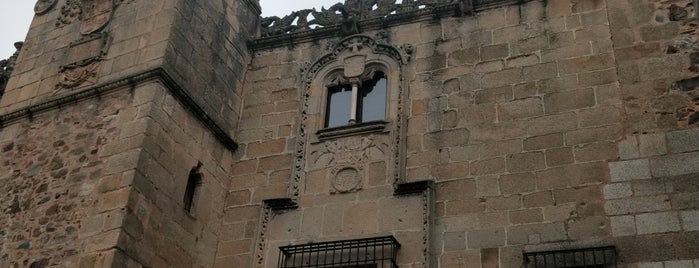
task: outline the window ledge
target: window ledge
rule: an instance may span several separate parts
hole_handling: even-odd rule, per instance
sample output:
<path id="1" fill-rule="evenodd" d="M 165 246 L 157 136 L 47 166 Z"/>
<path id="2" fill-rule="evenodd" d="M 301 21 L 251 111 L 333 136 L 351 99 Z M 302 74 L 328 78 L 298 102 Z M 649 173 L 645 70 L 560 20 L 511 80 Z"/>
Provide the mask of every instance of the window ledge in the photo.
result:
<path id="1" fill-rule="evenodd" d="M 385 131 L 386 127 L 389 123 L 388 121 L 378 120 L 380 121 L 374 121 L 343 126 L 337 127 L 327 128 L 316 131 L 317 139 L 322 140 L 340 137 L 349 136 L 367 133 L 377 132 L 381 132 Z"/>

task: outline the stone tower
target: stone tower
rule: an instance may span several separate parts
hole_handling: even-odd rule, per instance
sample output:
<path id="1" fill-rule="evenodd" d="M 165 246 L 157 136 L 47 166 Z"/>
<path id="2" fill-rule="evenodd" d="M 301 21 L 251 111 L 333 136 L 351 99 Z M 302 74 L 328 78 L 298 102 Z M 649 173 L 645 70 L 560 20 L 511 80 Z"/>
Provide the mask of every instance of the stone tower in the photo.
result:
<path id="1" fill-rule="evenodd" d="M 327 8 L 297 10 L 284 17 L 260 18 L 260 5 L 254 0 L 38 0 L 32 27 L 18 57 L 3 66 L 3 74 L 12 71 L 0 103 L 0 267 L 192 267 L 293 268 L 316 267 L 371 268 L 465 267 L 488 268 L 669 267 L 699 268 L 699 45 L 696 0 L 347 0 Z"/>
<path id="2" fill-rule="evenodd" d="M 214 267 L 224 202 L 230 178 L 228 174 L 236 145 L 232 138 L 238 124 L 243 80 L 251 57 L 245 42 L 258 34 L 260 7 L 256 0 L 195 1 L 175 0 L 41 0 L 36 3 L 34 20 L 0 104 L 2 153 L 0 169 L 2 216 L 0 220 L 0 267 Z M 190 178 L 199 177 L 194 186 L 190 202 L 182 198 Z M 191 207 L 182 209 L 187 201 Z"/>

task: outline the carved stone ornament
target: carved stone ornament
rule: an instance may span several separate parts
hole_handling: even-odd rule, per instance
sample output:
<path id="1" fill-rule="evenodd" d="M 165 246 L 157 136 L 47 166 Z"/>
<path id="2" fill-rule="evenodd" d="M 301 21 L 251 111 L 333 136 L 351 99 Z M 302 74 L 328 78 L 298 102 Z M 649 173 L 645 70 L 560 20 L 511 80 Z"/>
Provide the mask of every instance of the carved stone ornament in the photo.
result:
<path id="1" fill-rule="evenodd" d="M 55 6 L 58 1 L 59 0 L 38 0 L 34 7 L 34 11 L 36 15 L 41 15 L 45 14 L 49 11 Z"/>
<path id="2" fill-rule="evenodd" d="M 361 189 L 362 179 L 362 169 L 355 167 L 345 167 L 341 168 L 336 168 L 333 173 L 331 184 L 335 192 L 340 193 L 346 193 L 354 191 Z"/>
<path id="3" fill-rule="evenodd" d="M 59 76 L 59 80 L 57 88 L 62 89 L 66 89 L 75 88 L 88 85 L 94 84 L 96 82 L 97 72 L 96 72 L 99 65 L 97 61 L 89 61 L 81 63 L 73 64 L 62 67 Z"/>
<path id="4" fill-rule="evenodd" d="M 80 32 L 84 35 L 89 35 L 100 31 L 106 27 L 112 18 L 113 13 L 117 6 L 129 3 L 133 0 L 67 0 L 66 4 L 61 7 L 61 13 L 55 26 L 59 27 L 81 21 Z"/>
<path id="5" fill-rule="evenodd" d="M 56 85 L 57 93 L 62 89 L 71 89 L 94 84 L 97 78 L 97 70 L 101 61 L 106 54 L 109 47 L 111 38 L 108 33 L 99 33 L 88 36 L 85 36 L 79 40 L 70 44 L 67 61 L 72 63 L 60 67 L 58 84 Z"/>
<path id="6" fill-rule="evenodd" d="M 360 21 L 387 17 L 392 15 L 456 3 L 460 0 L 403 0 L 399 5 L 397 0 L 346 0 L 344 4 L 338 3 L 325 10 L 323 6 L 319 12 L 315 8 L 296 11 L 282 18 L 276 16 L 263 18 L 261 21 L 262 31 L 262 37 L 272 36 L 281 34 L 304 31 L 313 29 L 339 25 L 341 30 L 345 35 L 356 34 L 362 31 L 358 26 Z"/>
<path id="7" fill-rule="evenodd" d="M 99 0 L 85 1 L 83 0 L 81 5 L 82 9 L 81 19 L 83 22 L 81 26 L 81 32 L 84 36 L 95 32 L 100 30 L 107 25 L 107 23 L 111 20 L 114 4 L 112 0 Z"/>

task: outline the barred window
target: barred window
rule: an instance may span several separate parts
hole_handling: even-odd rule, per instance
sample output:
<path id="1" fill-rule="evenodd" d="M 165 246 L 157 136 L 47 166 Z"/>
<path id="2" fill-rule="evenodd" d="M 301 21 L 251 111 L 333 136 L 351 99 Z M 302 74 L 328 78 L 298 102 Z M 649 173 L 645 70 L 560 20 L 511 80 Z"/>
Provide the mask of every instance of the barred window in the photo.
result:
<path id="1" fill-rule="evenodd" d="M 616 252 L 614 247 L 600 247 L 598 248 L 594 248 L 567 250 L 526 253 L 524 254 L 525 268 L 584 268 L 616 268 Z"/>
<path id="2" fill-rule="evenodd" d="M 280 252 L 278 268 L 309 268 L 314 267 L 331 268 L 398 268 L 396 258 L 398 249 L 400 245 L 396 239 L 392 236 L 347 240 L 287 246 L 280 247 Z"/>

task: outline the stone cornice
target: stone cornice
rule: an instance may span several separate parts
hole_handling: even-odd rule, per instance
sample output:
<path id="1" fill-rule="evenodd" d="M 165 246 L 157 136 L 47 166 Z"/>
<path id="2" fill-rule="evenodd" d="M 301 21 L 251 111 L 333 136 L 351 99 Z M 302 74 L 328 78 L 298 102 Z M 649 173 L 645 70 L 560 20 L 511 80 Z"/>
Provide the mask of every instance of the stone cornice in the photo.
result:
<path id="1" fill-rule="evenodd" d="M 363 11 L 370 14 L 355 14 L 360 19 L 343 18 L 337 13 L 343 11 L 346 15 L 356 9 L 355 5 L 364 0 L 346 0 L 345 4 L 337 4 L 326 10 L 316 11 L 315 9 L 296 11 L 281 19 L 277 17 L 262 18 L 262 37 L 249 42 L 249 47 L 254 50 L 261 50 L 288 46 L 292 47 L 298 44 L 332 38 L 342 37 L 363 32 L 383 29 L 393 26 L 453 16 L 471 15 L 484 10 L 510 5 L 527 3 L 535 0 L 413 0 L 413 5 L 403 4 L 381 4 L 377 10 Z M 312 14 L 315 19 L 309 22 L 307 17 Z M 348 27 L 359 32 L 348 32 Z M 311 24 L 320 28 L 311 29 Z M 299 21 L 295 26 L 292 21 Z"/>
<path id="2" fill-rule="evenodd" d="M 199 121 L 203 123 L 222 144 L 228 149 L 232 151 L 237 150 L 237 144 L 227 132 L 197 104 L 181 86 L 162 68 L 156 68 L 115 80 L 102 83 L 78 90 L 73 93 L 48 100 L 4 114 L 0 115 L 0 129 L 26 118 L 32 119 L 35 115 L 57 109 L 81 101 L 92 98 L 98 98 L 103 95 L 116 91 L 126 89 L 130 90 L 143 83 L 153 81 L 157 81 L 163 84 L 184 107 L 190 111 Z"/>

